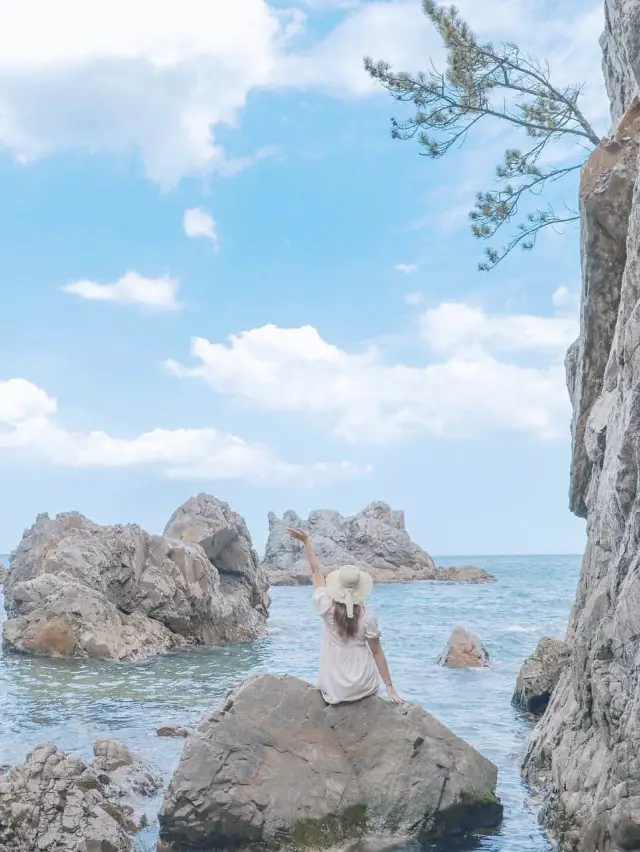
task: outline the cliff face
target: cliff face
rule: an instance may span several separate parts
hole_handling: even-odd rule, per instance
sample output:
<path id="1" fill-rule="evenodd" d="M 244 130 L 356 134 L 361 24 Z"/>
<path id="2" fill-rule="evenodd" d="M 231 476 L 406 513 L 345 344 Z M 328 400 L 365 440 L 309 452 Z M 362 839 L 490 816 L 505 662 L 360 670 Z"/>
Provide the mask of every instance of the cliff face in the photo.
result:
<path id="1" fill-rule="evenodd" d="M 523 766 L 525 778 L 544 786 L 549 794 L 542 818 L 560 841 L 561 849 L 584 852 L 617 852 L 640 849 L 640 423 L 640 183 L 637 179 L 640 130 L 640 0 L 606 0 L 606 29 L 602 39 L 605 77 L 612 105 L 614 135 L 595 150 L 582 171 L 580 198 L 582 221 L 582 292 L 580 336 L 567 355 L 568 384 L 574 411 L 572 427 L 573 448 L 570 493 L 571 510 L 587 519 L 587 542 L 580 581 L 566 637 L 572 657 L 560 680 L 547 710 L 533 734 Z"/>

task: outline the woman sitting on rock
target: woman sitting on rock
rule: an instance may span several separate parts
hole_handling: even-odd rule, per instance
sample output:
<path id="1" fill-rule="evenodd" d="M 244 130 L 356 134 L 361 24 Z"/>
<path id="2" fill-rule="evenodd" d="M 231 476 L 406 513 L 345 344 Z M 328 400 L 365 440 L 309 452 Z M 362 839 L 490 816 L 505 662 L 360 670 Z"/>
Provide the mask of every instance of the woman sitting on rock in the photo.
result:
<path id="1" fill-rule="evenodd" d="M 363 602 L 371 593 L 374 581 L 369 574 L 352 565 L 346 565 L 332 572 L 325 578 L 318 560 L 311 546 L 308 534 L 301 530 L 288 529 L 289 535 L 303 543 L 312 574 L 314 590 L 313 601 L 316 612 L 323 618 L 325 626 L 320 662 L 318 686 L 327 704 L 353 702 L 378 693 L 379 683 L 378 672 L 385 684 L 391 703 L 400 704 L 402 700 L 392 685 L 386 658 L 380 640 L 380 632 L 374 611 L 364 608 Z"/>

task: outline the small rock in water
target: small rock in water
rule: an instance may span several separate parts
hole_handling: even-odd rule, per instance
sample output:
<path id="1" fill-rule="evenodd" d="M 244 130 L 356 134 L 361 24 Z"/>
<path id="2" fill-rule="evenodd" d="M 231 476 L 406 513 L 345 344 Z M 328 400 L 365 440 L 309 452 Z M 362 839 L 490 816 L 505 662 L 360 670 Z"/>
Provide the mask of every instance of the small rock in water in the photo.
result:
<path id="1" fill-rule="evenodd" d="M 206 717 L 187 741 L 159 813 L 162 852 L 191 852 L 199 849 L 222 848 L 241 850 L 287 847 L 294 850 L 338 846 L 344 852 L 383 852 L 402 844 L 419 843 L 497 827 L 502 817 L 502 807 L 496 795 L 497 767 L 418 706 L 396 707 L 377 696 L 352 704 L 327 706 L 318 690 L 297 678 L 263 675 L 251 677 L 227 697 L 221 710 Z"/>
<path id="2" fill-rule="evenodd" d="M 165 725 L 160 727 L 156 731 L 156 736 L 164 738 L 187 738 L 191 733 L 190 729 L 186 727 L 178 725 Z"/>
<path id="3" fill-rule="evenodd" d="M 489 654 L 478 637 L 463 628 L 456 628 L 449 639 L 446 649 L 438 660 L 438 664 L 452 669 L 489 667 L 490 663 Z"/>
<path id="4" fill-rule="evenodd" d="M 125 745 L 118 740 L 104 739 L 97 741 L 94 745 L 94 760 L 91 765 L 113 787 L 120 798 L 124 797 L 135 798 L 155 795 L 162 788 L 162 778 L 157 772 L 143 761 Z"/>
<path id="5" fill-rule="evenodd" d="M 436 569 L 437 573 L 437 580 L 444 581 L 475 584 L 473 583 L 487 583 L 496 582 L 496 577 L 484 570 L 475 566 L 463 565 L 455 565 L 457 566 L 439 567 Z"/>
<path id="6" fill-rule="evenodd" d="M 514 704 L 531 713 L 541 715 L 545 710 L 552 694 L 569 660 L 570 650 L 567 644 L 561 640 L 547 637 L 541 638 L 535 651 L 523 664 L 519 673 L 513 699 Z"/>

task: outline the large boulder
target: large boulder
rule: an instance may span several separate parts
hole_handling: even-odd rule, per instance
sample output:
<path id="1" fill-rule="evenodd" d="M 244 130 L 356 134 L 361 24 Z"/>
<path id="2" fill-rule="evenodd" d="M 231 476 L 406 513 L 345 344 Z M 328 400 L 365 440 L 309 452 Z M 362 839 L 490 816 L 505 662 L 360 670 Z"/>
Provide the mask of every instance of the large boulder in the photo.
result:
<path id="1" fill-rule="evenodd" d="M 269 606 L 269 596 L 267 575 L 254 549 L 250 533 L 243 517 L 232 510 L 228 504 L 210 495 L 202 493 L 191 498 L 174 512 L 164 530 L 164 537 L 199 544 L 218 572 L 225 597 L 234 600 L 236 610 L 244 608 L 242 615 L 245 620 L 251 618 L 251 609 L 267 618 Z"/>
<path id="2" fill-rule="evenodd" d="M 566 637 L 572 655 L 531 738 L 522 767 L 527 780 L 548 792 L 542 816 L 563 850 L 590 852 L 640 849 L 640 545 L 640 188 L 638 164 L 640 137 L 640 105 L 620 83 L 618 94 L 625 113 L 613 137 L 602 142 L 583 167 L 580 190 L 583 274 L 580 335 L 568 358 L 570 393 L 574 410 L 571 485 L 572 510 L 587 519 L 587 540 L 581 574 Z M 625 61 L 626 79 L 640 82 L 640 72 L 629 49 L 638 44 L 640 0 L 607 0 L 606 39 L 617 44 L 619 61 Z M 607 79 L 615 86 L 616 68 L 611 68 Z"/>
<path id="3" fill-rule="evenodd" d="M 375 696 L 352 705 L 326 706 L 318 690 L 293 677 L 253 676 L 228 697 L 221 710 L 202 720 L 194 735 L 188 739 L 159 813 L 162 852 L 185 852 L 212 847 L 234 849 L 287 846 L 294 848 L 324 847 L 371 834 L 407 837 L 421 842 L 495 827 L 501 821 L 502 807 L 495 793 L 497 770 L 494 765 L 423 710 L 410 704 L 399 708 Z"/>
<path id="4" fill-rule="evenodd" d="M 384 502 L 373 502 L 354 516 L 344 517 L 336 511 L 316 510 L 311 512 L 307 520 L 303 520 L 292 510 L 285 512 L 281 520 L 273 512 L 269 513 L 269 534 L 265 550 L 264 563 L 271 585 L 287 585 L 310 584 L 311 576 L 302 545 L 287 535 L 287 527 L 299 528 L 309 533 L 312 546 L 325 570 L 330 570 L 343 564 L 355 564 L 367 571 L 379 582 L 404 582 L 414 580 L 437 580 L 483 582 L 495 578 L 480 569 L 465 566 L 461 568 L 436 569 L 432 557 L 411 540 L 405 525 L 404 512 L 393 510 Z"/>
<path id="5" fill-rule="evenodd" d="M 513 704 L 532 714 L 540 715 L 544 712 L 565 668 L 569 661 L 570 651 L 568 645 L 562 640 L 546 637 L 542 637 L 533 653 L 524 662 L 519 672 L 513 698 Z"/>
<path id="6" fill-rule="evenodd" d="M 74 512 L 51 518 L 45 514 L 39 516 L 12 556 L 9 576 L 5 586 L 5 606 L 8 617 L 3 629 L 3 644 L 8 649 L 52 656 L 71 656 L 123 660 L 139 658 L 189 645 L 251 639 L 264 633 L 267 613 L 266 591 L 259 570 L 255 577 L 220 574 L 198 542 L 149 534 L 136 525 L 101 526 Z"/>
<path id="7" fill-rule="evenodd" d="M 488 652 L 478 637 L 463 628 L 457 627 L 453 631 L 443 652 L 438 660 L 438 664 L 445 667 L 454 669 L 473 668 L 483 668 L 491 665 Z"/>
<path id="8" fill-rule="evenodd" d="M 5 852 L 34 852 L 38 850 L 54 850 L 58 852 L 133 852 L 132 835 L 145 823 L 145 817 L 137 813 L 128 797 L 135 785 L 130 781 L 129 774 L 152 779 L 150 788 L 135 791 L 142 795 L 158 792 L 158 782 L 153 772 L 117 741 L 108 741 L 109 747 L 96 744 L 96 760 L 89 764 L 74 756 L 64 753 L 53 744 L 44 744 L 35 748 L 21 765 L 0 776 L 0 848 Z M 112 755 L 120 751 L 127 754 L 127 764 L 115 766 L 110 762 L 106 767 L 100 756 L 110 750 Z"/>

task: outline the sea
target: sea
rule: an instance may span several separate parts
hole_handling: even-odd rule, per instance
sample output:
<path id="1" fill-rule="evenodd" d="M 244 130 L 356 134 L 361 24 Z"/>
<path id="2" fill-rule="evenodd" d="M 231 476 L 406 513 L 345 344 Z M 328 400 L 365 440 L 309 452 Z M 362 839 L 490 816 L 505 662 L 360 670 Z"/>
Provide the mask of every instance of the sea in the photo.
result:
<path id="1" fill-rule="evenodd" d="M 552 848 L 537 820 L 538 803 L 522 783 L 518 763 L 534 722 L 510 703 L 519 667 L 543 635 L 563 637 L 579 574 L 580 556 L 566 556 L 487 556 L 439 558 L 437 565 L 473 564 L 495 574 L 498 583 L 483 585 L 421 583 L 376 586 L 371 603 L 378 615 L 393 681 L 398 691 L 409 701 L 419 704 L 494 762 L 499 768 L 498 792 L 505 808 L 504 822 L 497 833 L 434 846 L 437 852 L 548 852 Z M 160 770 L 168 783 L 185 741 L 156 738 L 155 729 L 164 724 L 194 726 L 203 715 L 215 708 L 231 687 L 255 672 L 288 673 L 314 682 L 322 627 L 311 609 L 309 587 L 277 587 L 273 589 L 269 635 L 257 642 L 162 657 L 139 663 L 113 663 L 33 658 L 0 653 L 0 765 L 17 765 L 36 744 L 50 742 L 85 759 L 91 759 L 94 740 L 117 737 Z M 438 666 L 436 662 L 454 626 L 462 626 L 479 635 L 488 650 L 493 664 L 485 670 L 451 671 Z M 158 797 L 148 803 L 149 826 L 138 837 L 139 849 L 152 849 L 157 835 L 156 815 L 162 799 Z M 0 624 L 5 616 L 0 590 Z"/>

